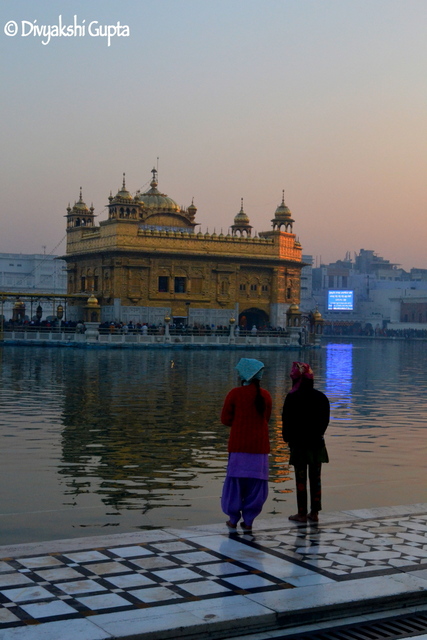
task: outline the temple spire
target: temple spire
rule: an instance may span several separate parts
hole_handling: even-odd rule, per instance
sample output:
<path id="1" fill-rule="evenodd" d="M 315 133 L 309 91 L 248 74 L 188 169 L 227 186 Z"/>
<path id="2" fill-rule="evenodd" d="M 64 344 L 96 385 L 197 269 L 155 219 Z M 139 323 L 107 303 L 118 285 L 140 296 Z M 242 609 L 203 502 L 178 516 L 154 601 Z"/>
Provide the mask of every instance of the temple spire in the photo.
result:
<path id="1" fill-rule="evenodd" d="M 153 167 L 153 168 L 151 171 L 153 175 L 153 177 L 151 183 L 151 187 L 155 188 L 158 184 L 157 175 L 157 171 L 155 167 Z"/>

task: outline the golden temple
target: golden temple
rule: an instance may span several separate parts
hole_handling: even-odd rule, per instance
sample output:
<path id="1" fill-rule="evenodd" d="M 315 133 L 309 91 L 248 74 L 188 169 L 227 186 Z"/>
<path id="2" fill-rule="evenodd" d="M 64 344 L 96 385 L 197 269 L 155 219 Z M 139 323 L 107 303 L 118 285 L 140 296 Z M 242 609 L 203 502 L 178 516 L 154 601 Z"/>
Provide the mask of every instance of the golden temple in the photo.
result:
<path id="1" fill-rule="evenodd" d="M 122 186 L 114 197 L 110 194 L 108 205 L 108 218 L 95 225 L 95 210 L 84 203 L 81 188 L 79 200 L 67 209 L 67 241 L 66 256 L 68 279 L 68 294 L 76 297 L 68 303 L 68 319 L 77 320 L 83 317 L 84 295 L 94 295 L 98 301 L 100 317 L 96 317 L 96 309 L 92 321 L 161 324 L 167 315 L 182 324 L 228 326 L 230 318 L 238 318 L 240 326 L 265 326 L 286 327 L 286 311 L 293 305 L 298 305 L 300 293 L 300 274 L 302 266 L 302 248 L 292 229 L 294 221 L 283 197 L 274 214 L 270 229 L 253 236 L 249 218 L 243 208 L 243 201 L 227 235 L 196 232 L 196 207 L 193 202 L 185 209 L 159 190 L 157 171 L 153 168 L 150 189 L 143 193 L 137 191 L 134 196 L 127 190 L 124 174 Z"/>

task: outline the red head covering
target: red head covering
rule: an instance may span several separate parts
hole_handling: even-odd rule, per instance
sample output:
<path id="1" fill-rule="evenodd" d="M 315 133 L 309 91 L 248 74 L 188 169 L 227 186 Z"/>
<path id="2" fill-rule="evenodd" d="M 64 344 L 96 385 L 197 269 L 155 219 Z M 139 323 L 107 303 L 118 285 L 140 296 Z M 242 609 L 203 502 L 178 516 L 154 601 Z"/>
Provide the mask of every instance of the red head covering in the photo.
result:
<path id="1" fill-rule="evenodd" d="M 303 379 L 314 380 L 313 372 L 309 364 L 300 362 L 293 362 L 292 368 L 290 374 L 293 384 L 292 391 L 296 391 L 300 386 Z"/>

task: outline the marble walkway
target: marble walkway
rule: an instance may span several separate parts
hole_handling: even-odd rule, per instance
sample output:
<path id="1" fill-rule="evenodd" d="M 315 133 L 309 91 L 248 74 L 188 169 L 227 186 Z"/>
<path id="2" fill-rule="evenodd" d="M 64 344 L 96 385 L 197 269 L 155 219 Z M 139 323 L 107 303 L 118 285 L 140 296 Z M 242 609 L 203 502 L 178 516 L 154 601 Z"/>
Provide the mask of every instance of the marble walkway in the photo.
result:
<path id="1" fill-rule="evenodd" d="M 253 534 L 229 534 L 224 524 L 175 529 L 140 531 L 136 533 L 0 547 L 0 640 L 101 640 L 115 638 L 151 639 L 158 638 L 225 638 L 263 631 L 262 638 L 277 636 L 277 629 L 288 630 L 303 624 L 323 624 L 334 619 L 408 607 L 417 610 L 427 609 L 427 503 L 385 508 L 323 513 L 319 525 L 298 525 L 284 519 L 257 520 Z"/>

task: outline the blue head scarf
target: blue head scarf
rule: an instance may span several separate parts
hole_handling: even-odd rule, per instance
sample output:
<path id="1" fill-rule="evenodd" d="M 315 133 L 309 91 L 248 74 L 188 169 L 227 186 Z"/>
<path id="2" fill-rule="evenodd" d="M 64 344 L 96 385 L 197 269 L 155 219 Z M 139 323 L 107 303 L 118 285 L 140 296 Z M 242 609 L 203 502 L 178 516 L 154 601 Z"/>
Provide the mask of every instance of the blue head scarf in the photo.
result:
<path id="1" fill-rule="evenodd" d="M 261 380 L 264 369 L 264 364 L 260 361 L 255 359 L 245 358 L 241 358 L 236 366 L 236 370 L 237 370 L 240 377 L 244 383 L 248 383 L 255 379 Z"/>

